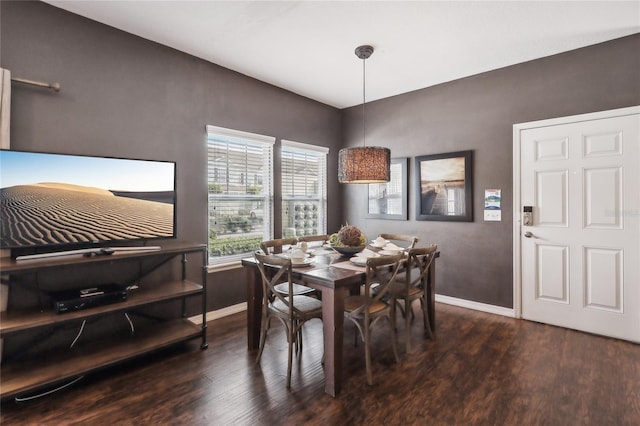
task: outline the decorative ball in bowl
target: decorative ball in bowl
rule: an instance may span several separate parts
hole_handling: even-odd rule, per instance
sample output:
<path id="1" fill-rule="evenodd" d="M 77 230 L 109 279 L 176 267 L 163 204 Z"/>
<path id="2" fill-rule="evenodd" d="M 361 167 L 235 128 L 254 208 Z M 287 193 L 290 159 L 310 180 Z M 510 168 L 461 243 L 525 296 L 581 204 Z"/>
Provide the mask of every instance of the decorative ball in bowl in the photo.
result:
<path id="1" fill-rule="evenodd" d="M 329 239 L 329 243 L 332 248 L 344 256 L 349 256 L 362 251 L 366 245 L 366 236 L 362 233 L 360 229 L 352 225 L 344 225 L 338 232 L 330 235 Z"/>
<path id="2" fill-rule="evenodd" d="M 365 248 L 365 245 L 357 246 L 347 246 L 335 245 L 331 245 L 332 248 L 344 256 L 350 256 L 360 252 Z"/>

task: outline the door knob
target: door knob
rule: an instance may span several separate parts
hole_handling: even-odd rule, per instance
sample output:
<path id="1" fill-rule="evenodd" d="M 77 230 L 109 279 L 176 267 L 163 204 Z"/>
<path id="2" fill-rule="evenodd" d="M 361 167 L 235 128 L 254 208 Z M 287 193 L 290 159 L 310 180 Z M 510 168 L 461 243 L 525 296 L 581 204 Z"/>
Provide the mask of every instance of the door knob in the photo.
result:
<path id="1" fill-rule="evenodd" d="M 528 231 L 524 233 L 524 235 L 526 238 L 530 238 L 534 236 L 533 235 L 532 232 Z"/>

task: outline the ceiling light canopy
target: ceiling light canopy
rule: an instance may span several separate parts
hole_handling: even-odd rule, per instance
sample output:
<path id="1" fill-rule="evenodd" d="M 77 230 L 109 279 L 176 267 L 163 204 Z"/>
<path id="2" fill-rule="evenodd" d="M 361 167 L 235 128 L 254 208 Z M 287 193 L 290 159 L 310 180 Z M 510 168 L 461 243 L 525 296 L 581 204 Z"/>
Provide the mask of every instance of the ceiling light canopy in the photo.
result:
<path id="1" fill-rule="evenodd" d="M 379 183 L 388 182 L 390 179 L 390 149 L 382 147 L 366 147 L 365 119 L 366 85 L 365 60 L 370 57 L 374 50 L 372 46 L 366 45 L 356 47 L 355 53 L 357 57 L 363 60 L 363 102 L 362 107 L 363 147 L 344 148 L 339 151 L 338 162 L 338 178 L 340 183 L 359 184 Z"/>

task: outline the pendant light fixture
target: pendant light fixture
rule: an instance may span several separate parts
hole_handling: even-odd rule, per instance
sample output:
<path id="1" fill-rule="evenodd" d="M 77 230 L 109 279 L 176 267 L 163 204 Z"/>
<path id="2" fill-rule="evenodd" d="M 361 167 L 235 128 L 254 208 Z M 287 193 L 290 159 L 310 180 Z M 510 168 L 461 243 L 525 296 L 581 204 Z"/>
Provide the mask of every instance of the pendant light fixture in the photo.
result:
<path id="1" fill-rule="evenodd" d="M 366 83 L 365 60 L 370 57 L 374 50 L 372 46 L 366 45 L 356 47 L 355 52 L 357 57 L 363 60 L 363 98 L 362 113 L 363 143 L 363 147 L 344 148 L 339 151 L 338 160 L 338 178 L 340 183 L 360 184 L 379 183 L 388 182 L 390 179 L 390 149 L 382 147 L 367 147 L 365 135 L 365 121 Z"/>

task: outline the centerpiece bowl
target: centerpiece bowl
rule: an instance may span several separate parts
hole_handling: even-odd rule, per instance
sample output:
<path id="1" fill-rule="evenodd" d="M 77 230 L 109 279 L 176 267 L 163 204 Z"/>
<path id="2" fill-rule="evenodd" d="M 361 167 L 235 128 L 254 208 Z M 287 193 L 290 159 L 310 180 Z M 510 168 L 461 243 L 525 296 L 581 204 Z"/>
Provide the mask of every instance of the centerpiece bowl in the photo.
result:
<path id="1" fill-rule="evenodd" d="M 366 247 L 365 245 L 357 246 L 349 246 L 331 245 L 331 247 L 339 253 L 344 256 L 351 256 L 362 251 Z"/>
<path id="2" fill-rule="evenodd" d="M 362 251 L 366 246 L 366 236 L 362 233 L 360 229 L 355 226 L 347 224 L 341 227 L 341 229 L 336 233 L 330 235 L 329 240 L 329 245 L 337 252 L 344 256 L 350 256 Z"/>

